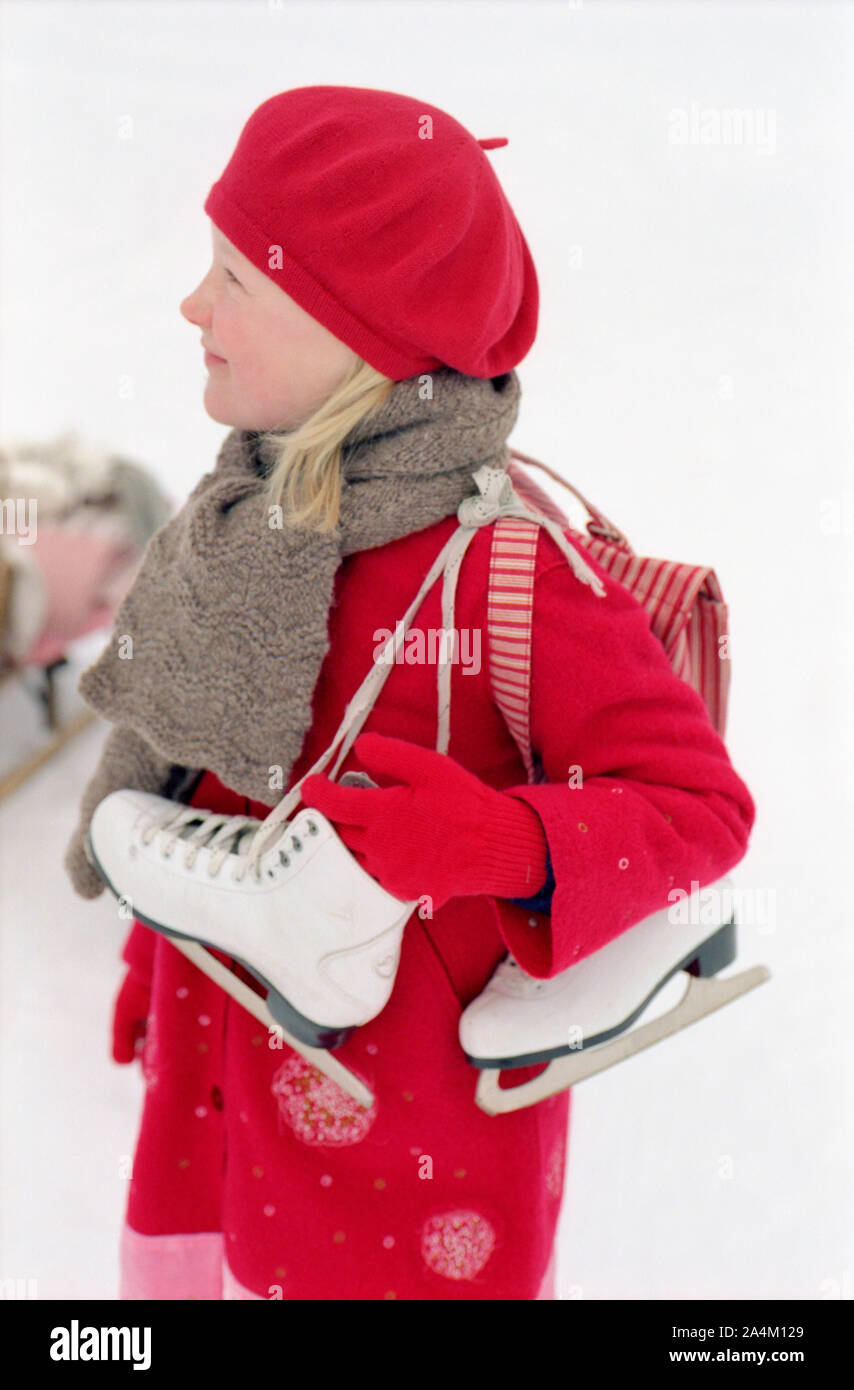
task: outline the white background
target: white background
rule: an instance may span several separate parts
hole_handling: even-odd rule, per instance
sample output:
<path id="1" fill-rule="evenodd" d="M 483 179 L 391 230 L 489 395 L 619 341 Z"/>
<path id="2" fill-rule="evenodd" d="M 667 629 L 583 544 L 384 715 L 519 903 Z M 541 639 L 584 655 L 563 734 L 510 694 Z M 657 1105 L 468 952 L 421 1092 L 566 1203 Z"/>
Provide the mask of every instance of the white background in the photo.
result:
<path id="1" fill-rule="evenodd" d="M 740 963 L 767 962 L 774 980 L 686 1033 L 575 1090 L 568 1179 L 559 1232 L 559 1291 L 565 1299 L 822 1298 L 854 1296 L 851 1015 L 852 655 L 852 121 L 854 6 L 824 3 L 418 3 L 268 3 L 252 0 L 17 4 L 2 3 L 0 435 L 3 441 L 46 439 L 67 428 L 149 465 L 178 502 L 211 464 L 226 430 L 203 413 L 200 333 L 180 319 L 177 305 L 207 270 L 210 240 L 202 204 L 252 109 L 277 90 L 318 83 L 389 88 L 446 108 L 477 137 L 508 136 L 510 144 L 489 154 L 533 252 L 542 292 L 539 338 L 519 369 L 524 396 L 511 444 L 561 470 L 623 528 L 639 551 L 714 565 L 731 609 L 733 671 L 727 747 L 759 806 L 753 841 L 733 880 L 767 908 L 765 923 L 742 930 Z M 139 1074 L 108 1061 L 108 1023 L 124 926 L 104 898 L 89 904 L 73 895 L 60 861 L 106 726 L 98 723 L 0 808 L 2 896 L 2 1279 L 36 1279 L 39 1298 L 116 1296 L 116 1245 L 141 1099 Z M 667 138 L 672 111 L 763 111 L 773 141 L 674 144 Z"/>

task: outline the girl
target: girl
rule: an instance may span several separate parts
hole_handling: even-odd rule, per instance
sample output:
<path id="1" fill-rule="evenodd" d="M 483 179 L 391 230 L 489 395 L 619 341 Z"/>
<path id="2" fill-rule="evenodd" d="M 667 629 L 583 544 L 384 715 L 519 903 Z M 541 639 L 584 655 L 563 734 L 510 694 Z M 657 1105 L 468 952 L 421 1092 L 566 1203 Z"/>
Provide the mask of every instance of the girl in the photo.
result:
<path id="1" fill-rule="evenodd" d="M 166 941 L 136 921 L 123 950 L 129 969 L 115 1008 L 114 1058 L 129 1062 L 143 1033 L 146 1094 L 122 1238 L 123 1299 L 553 1299 L 554 1239 L 564 1182 L 570 1094 L 496 1118 L 474 1106 L 476 1075 L 458 1046 L 458 1019 L 509 950 L 527 973 L 550 979 L 664 905 L 671 887 L 713 882 L 744 857 L 755 808 L 697 694 L 674 674 L 641 606 L 591 560 L 605 596 L 578 582 L 552 538 L 541 531 L 536 564 L 530 731 L 547 780 L 529 785 L 519 752 L 491 696 L 488 661 L 453 666 L 449 754 L 436 753 L 436 670 L 418 661 L 396 664 L 341 771 L 366 770 L 377 788 L 343 788 L 316 774 L 304 782 L 302 802 L 326 814 L 364 868 L 391 893 L 427 903 L 408 920 L 393 994 L 383 1013 L 353 1034 L 336 1055 L 371 1087 L 376 1102 L 365 1110 L 288 1047 L 272 1048 L 256 1021 Z M 350 698 L 450 534 L 480 464 L 503 466 L 521 395 L 515 370 L 536 336 L 538 286 L 528 247 L 484 151 L 504 141 L 478 141 L 442 110 L 393 92 L 312 86 L 278 94 L 255 110 L 204 207 L 212 222 L 213 265 L 181 307 L 207 352 L 206 412 L 232 428 L 212 471 L 151 543 L 104 654 L 80 681 L 85 697 L 114 723 L 65 861 L 78 892 L 91 898 L 103 889 L 82 850 L 94 806 L 115 787 L 139 787 L 216 811 L 265 817 L 278 799 L 269 789 L 297 783 L 330 743 Z M 460 568 L 455 609 L 459 631 L 485 635 L 491 527 L 479 528 Z M 441 585 L 434 586 L 415 621 L 424 632 L 441 627 Z"/>

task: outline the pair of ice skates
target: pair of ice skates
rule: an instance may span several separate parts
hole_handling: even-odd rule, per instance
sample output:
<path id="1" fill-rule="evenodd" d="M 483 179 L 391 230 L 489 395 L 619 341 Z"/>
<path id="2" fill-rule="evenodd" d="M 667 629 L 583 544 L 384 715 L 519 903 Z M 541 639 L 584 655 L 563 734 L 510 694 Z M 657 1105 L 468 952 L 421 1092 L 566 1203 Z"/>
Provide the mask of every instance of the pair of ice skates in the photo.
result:
<path id="1" fill-rule="evenodd" d="M 333 1049 L 385 1008 L 394 986 L 404 928 L 418 902 L 396 899 L 363 870 L 327 819 L 312 807 L 296 813 L 304 777 L 324 771 L 338 752 L 328 774 L 334 780 L 400 654 L 410 625 L 431 586 L 442 578 L 442 627 L 454 632 L 455 585 L 463 556 L 478 527 L 505 515 L 532 519 L 547 529 L 581 582 L 600 583 L 554 521 L 530 511 L 515 493 L 505 471 L 483 466 L 473 473 L 481 495 L 465 498 L 458 510 L 460 525 L 441 549 L 411 604 L 348 705 L 331 745 L 263 821 L 190 808 L 141 791 L 116 790 L 95 808 L 87 848 L 93 865 L 116 895 L 128 899 L 135 916 L 160 932 L 246 1008 L 363 1105 L 372 1104 L 372 1092 L 333 1055 Z M 533 980 L 510 959 L 501 963 L 483 993 L 462 1012 L 459 1033 L 464 1055 L 481 1072 L 474 1099 L 489 1114 L 499 1114 L 538 1102 L 678 1031 L 770 977 L 762 965 L 725 980 L 715 977 L 735 959 L 735 926 L 725 909 L 711 922 L 707 914 L 688 913 L 690 925 L 675 925 L 667 908 L 635 925 L 576 966 L 547 981 Z M 663 985 L 680 970 L 689 973 L 688 988 L 676 1008 L 636 1029 L 631 1027 Z M 452 665 L 440 661 L 437 672 L 437 751 L 448 752 Z M 500 1071 L 548 1061 L 548 1070 L 522 1085 L 500 1088 Z M 267 992 L 266 1001 L 211 954 L 210 947 L 241 963 Z M 350 772 L 340 777 L 343 784 L 375 786 L 364 773 Z M 724 879 L 702 891 L 715 895 L 729 883 Z"/>
<path id="2" fill-rule="evenodd" d="M 417 903 L 394 898 L 366 873 L 323 815 L 308 807 L 288 821 L 274 811 L 266 821 L 190 808 L 141 791 L 121 790 L 103 799 L 93 816 L 87 848 L 93 864 L 113 893 L 129 901 L 135 917 L 168 936 L 176 947 L 253 1014 L 363 1105 L 371 1105 L 373 1094 L 332 1053 L 353 1031 L 381 1013 L 393 990 L 405 925 Z M 769 978 L 762 965 L 725 980 L 715 976 L 735 959 L 735 925 L 723 910 L 720 922 L 709 923 L 709 912 L 681 912 L 689 924 L 675 926 L 667 909 L 652 915 L 569 970 L 543 982 L 529 977 L 511 958 L 500 964 L 484 992 L 462 1012 L 459 1034 L 465 1056 L 480 1072 L 475 1101 L 489 1114 L 503 1113 L 540 1101 L 680 1030 Z M 682 969 L 690 975 L 687 991 L 675 1009 L 636 1029 L 631 1027 L 666 981 Z M 547 1071 L 520 1086 L 500 1088 L 499 1071 L 549 1061 Z M 265 1000 L 210 953 L 210 947 L 240 962 L 267 992 Z M 346 773 L 342 784 L 375 786 L 364 773 Z M 703 890 L 727 900 L 728 879 Z"/>

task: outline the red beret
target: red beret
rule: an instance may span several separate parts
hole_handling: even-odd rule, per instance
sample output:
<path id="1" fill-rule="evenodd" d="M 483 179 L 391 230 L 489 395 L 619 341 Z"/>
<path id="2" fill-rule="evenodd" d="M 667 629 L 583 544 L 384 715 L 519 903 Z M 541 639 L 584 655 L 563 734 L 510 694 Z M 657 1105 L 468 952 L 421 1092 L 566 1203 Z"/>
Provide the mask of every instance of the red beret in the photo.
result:
<path id="1" fill-rule="evenodd" d="M 484 150 L 508 143 L 504 138 L 477 140 L 454 118 L 431 104 L 389 91 L 337 86 L 315 86 L 291 89 L 265 100 L 248 119 L 225 171 L 209 192 L 203 208 L 225 237 L 308 313 L 384 375 L 398 381 L 444 365 L 480 379 L 503 374 L 521 362 L 535 339 L 538 315 L 538 283 L 530 249 Z"/>

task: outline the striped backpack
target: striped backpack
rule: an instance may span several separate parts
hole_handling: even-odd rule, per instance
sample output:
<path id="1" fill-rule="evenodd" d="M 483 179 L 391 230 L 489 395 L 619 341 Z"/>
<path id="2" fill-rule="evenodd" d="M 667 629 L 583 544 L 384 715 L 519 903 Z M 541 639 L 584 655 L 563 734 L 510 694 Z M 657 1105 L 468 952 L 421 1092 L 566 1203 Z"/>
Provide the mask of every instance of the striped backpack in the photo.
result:
<path id="1" fill-rule="evenodd" d="M 510 449 L 507 470 L 516 493 L 529 509 L 547 517 L 589 551 L 595 561 L 635 597 L 650 614 L 651 629 L 660 640 L 675 672 L 698 691 L 720 736 L 725 734 L 730 672 L 726 641 L 728 634 L 728 613 L 714 569 L 636 555 L 624 535 L 561 476 L 534 458 Z M 545 780 L 530 743 L 530 691 L 534 577 L 537 545 L 541 527 L 535 522 L 509 516 L 494 520 L 489 574 L 488 615 L 490 677 L 493 694 L 524 761 L 529 782 Z M 537 466 L 572 492 L 590 514 L 585 533 L 574 529 L 555 503 L 514 460 Z"/>
<path id="2" fill-rule="evenodd" d="M 564 554 L 576 577 L 604 598 L 604 585 L 571 541 L 589 550 L 592 559 L 633 595 L 650 612 L 652 629 L 661 642 L 676 672 L 701 693 L 715 728 L 724 735 L 730 669 L 721 645 L 727 636 L 727 613 L 713 569 L 636 556 L 622 533 L 560 476 L 536 460 L 509 449 L 503 468 L 482 465 L 473 475 L 480 491 L 464 499 L 458 510 L 459 527 L 448 537 L 408 608 L 347 705 L 335 737 L 315 763 L 286 794 L 270 817 L 271 824 L 289 815 L 297 803 L 302 780 L 313 773 L 325 771 L 334 755 L 335 761 L 327 775 L 335 780 L 396 661 L 414 618 L 431 587 L 441 579 L 442 629 L 455 633 L 454 609 L 457 580 L 464 554 L 480 525 L 492 525 L 487 605 L 489 671 L 492 694 L 519 749 L 529 783 L 546 780 L 530 741 L 530 689 L 535 560 L 540 529 L 545 528 Z M 574 529 L 557 506 L 513 460 L 536 465 L 571 491 L 592 515 L 585 534 Z M 449 747 L 452 661 L 447 655 L 437 662 L 437 751 L 447 753 Z"/>

